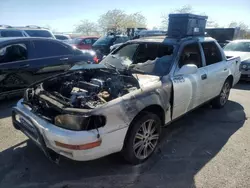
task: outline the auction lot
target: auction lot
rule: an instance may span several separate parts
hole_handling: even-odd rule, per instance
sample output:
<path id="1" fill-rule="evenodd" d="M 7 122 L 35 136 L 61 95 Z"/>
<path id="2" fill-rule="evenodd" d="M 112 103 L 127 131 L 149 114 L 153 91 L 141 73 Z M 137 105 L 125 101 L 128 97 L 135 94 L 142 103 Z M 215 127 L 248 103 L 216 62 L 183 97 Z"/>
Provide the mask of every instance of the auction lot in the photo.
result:
<path id="1" fill-rule="evenodd" d="M 59 166 L 50 162 L 37 147 L 20 132 L 14 129 L 11 122 L 11 107 L 16 104 L 16 99 L 1 102 L 0 111 L 0 187 L 6 188 L 15 187 L 31 188 L 35 187 L 72 188 L 117 188 L 124 188 L 128 187 L 143 188 L 188 187 L 250 187 L 250 120 L 248 120 L 250 113 L 250 84 L 246 82 L 241 82 L 234 87 L 231 91 L 230 100 L 224 109 L 218 110 L 213 110 L 207 105 L 195 110 L 166 128 L 164 128 L 164 135 L 160 147 L 154 156 L 152 157 L 144 164 L 136 166 L 131 166 L 125 163 L 120 155 L 116 154 L 93 161 L 87 162 L 75 162 L 63 158 L 60 162 Z"/>

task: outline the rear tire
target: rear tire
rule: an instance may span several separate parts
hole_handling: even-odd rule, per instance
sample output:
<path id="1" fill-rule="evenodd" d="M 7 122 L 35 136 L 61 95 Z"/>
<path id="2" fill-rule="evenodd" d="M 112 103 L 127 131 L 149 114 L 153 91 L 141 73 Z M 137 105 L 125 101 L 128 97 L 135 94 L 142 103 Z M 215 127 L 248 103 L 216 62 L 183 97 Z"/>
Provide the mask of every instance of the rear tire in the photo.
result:
<path id="1" fill-rule="evenodd" d="M 124 146 L 122 152 L 123 155 L 126 161 L 130 163 L 135 165 L 143 162 L 149 158 L 152 155 L 158 144 L 160 139 L 162 122 L 161 121 L 159 117 L 155 114 L 149 112 L 145 112 L 138 116 L 131 124 L 124 142 Z"/>
<path id="2" fill-rule="evenodd" d="M 226 80 L 223 86 L 219 95 L 220 96 L 218 96 L 214 99 L 213 99 L 212 103 L 212 107 L 218 109 L 224 107 L 228 100 L 230 94 L 231 84 L 229 80 Z"/>

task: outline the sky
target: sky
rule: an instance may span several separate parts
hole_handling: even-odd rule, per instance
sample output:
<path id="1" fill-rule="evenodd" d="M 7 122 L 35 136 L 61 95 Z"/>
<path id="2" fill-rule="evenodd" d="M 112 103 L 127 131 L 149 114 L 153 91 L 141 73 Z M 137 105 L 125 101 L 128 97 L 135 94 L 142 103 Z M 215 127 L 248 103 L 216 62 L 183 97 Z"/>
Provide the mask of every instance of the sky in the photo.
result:
<path id="1" fill-rule="evenodd" d="M 12 25 L 16 26 L 33 25 L 44 26 L 48 25 L 56 31 L 65 32 L 73 31 L 75 26 L 82 20 L 87 19 L 96 22 L 101 15 L 112 9 L 119 9 L 124 10 L 127 14 L 132 13 L 139 12 L 147 18 L 147 24 L 148 28 L 157 27 L 161 26 L 161 16 L 185 5 L 191 5 L 196 13 L 206 13 L 210 20 L 214 20 L 221 26 L 227 26 L 232 21 L 243 22 L 250 27 L 250 0 L 211 0 L 207 1 L 199 0 L 177 0 L 173 1 L 167 0 L 94 0 L 87 0 L 0 0 L 0 24 Z"/>

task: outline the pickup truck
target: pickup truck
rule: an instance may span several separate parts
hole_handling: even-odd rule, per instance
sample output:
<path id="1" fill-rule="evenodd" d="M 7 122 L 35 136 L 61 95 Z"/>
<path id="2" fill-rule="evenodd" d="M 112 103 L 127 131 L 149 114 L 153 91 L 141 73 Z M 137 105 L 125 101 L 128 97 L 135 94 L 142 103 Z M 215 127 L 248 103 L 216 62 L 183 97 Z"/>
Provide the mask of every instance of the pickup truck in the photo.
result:
<path id="1" fill-rule="evenodd" d="M 69 72 L 46 79 L 42 82 L 34 84 L 27 89 L 23 97 L 13 109 L 13 114 L 12 118 L 14 127 L 24 133 L 38 145 L 51 160 L 58 161 L 60 154 L 73 160 L 82 161 L 93 160 L 117 152 L 122 152 L 124 158 L 132 164 L 142 163 L 151 156 L 159 143 L 162 127 L 168 125 L 174 120 L 209 101 L 214 108 L 223 108 L 227 102 L 231 88 L 240 80 L 240 57 L 227 58 L 218 43 L 213 38 L 197 37 L 187 37 L 178 39 L 165 37 L 152 38 L 129 41 L 108 55 L 99 65 L 75 66 Z"/>

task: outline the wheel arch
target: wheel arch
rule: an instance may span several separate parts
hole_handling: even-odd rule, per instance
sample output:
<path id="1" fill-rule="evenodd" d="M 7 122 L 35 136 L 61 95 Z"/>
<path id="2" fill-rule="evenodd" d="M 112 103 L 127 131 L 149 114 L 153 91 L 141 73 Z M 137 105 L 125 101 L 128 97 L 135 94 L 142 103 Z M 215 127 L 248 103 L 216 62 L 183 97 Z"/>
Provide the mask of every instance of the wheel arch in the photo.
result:
<path id="1" fill-rule="evenodd" d="M 230 85 L 232 88 L 234 81 L 233 75 L 229 75 L 226 80 L 227 82 L 227 79 L 230 83 Z"/>
<path id="2" fill-rule="evenodd" d="M 123 148 L 127 139 L 133 124 L 137 119 L 138 118 L 146 113 L 153 113 L 158 116 L 161 119 L 162 123 L 162 127 L 165 123 L 165 112 L 163 108 L 159 105 L 157 104 L 152 104 L 154 105 L 150 105 L 144 108 L 134 117 L 129 125 L 124 141 L 123 146 Z M 170 108 L 169 109 L 170 111 Z"/>

